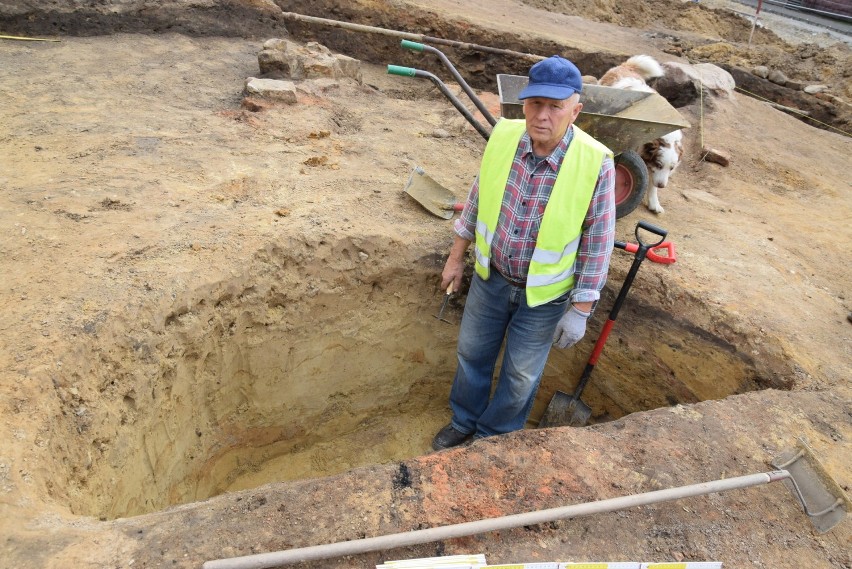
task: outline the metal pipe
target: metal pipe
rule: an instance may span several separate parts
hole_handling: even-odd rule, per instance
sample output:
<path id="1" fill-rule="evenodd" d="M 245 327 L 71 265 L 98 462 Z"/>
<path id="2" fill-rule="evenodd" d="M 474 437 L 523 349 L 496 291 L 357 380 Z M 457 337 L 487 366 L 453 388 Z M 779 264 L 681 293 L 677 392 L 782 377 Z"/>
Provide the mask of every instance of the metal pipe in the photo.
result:
<path id="1" fill-rule="evenodd" d="M 521 58 L 534 61 L 539 61 L 545 59 L 545 57 L 533 54 L 458 41 L 412 33 L 386 29 L 377 27 L 303 15 L 291 12 L 281 12 L 285 18 L 308 23 L 331 26 L 354 31 L 380 34 L 421 42 L 425 42 L 450 46 L 461 49 L 466 49 L 494 54 Z"/>
<path id="2" fill-rule="evenodd" d="M 684 498 L 750 487 L 791 478 L 790 473 L 785 470 L 778 470 L 633 495 L 531 512 L 376 537 L 246 556 L 208 561 L 203 564 L 203 569 L 263 569 L 296 563 L 391 549 L 525 526 L 609 512 Z"/>

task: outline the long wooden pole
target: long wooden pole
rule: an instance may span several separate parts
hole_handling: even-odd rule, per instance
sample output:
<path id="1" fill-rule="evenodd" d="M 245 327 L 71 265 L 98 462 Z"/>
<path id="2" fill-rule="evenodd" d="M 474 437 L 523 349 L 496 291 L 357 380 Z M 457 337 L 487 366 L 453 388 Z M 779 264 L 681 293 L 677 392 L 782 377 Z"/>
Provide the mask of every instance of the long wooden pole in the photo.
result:
<path id="1" fill-rule="evenodd" d="M 752 41 L 752 37 L 754 33 L 758 16 L 762 6 L 762 0 L 758 0 L 756 10 L 754 15 L 751 29 L 748 41 L 748 47 L 750 48 Z"/>
<path id="2" fill-rule="evenodd" d="M 336 27 L 353 31 L 391 36 L 418 42 L 445 45 L 457 48 L 478 51 L 500 55 L 522 58 L 534 61 L 539 61 L 545 59 L 545 57 L 533 54 L 458 41 L 377 27 L 317 17 L 309 16 L 291 12 L 282 12 L 282 15 L 286 18 L 307 23 Z"/>
<path id="3" fill-rule="evenodd" d="M 468 522 L 374 537 L 280 551 L 207 561 L 203 563 L 203 569 L 265 569 L 287 564 L 359 554 L 374 551 L 381 551 L 414 545 L 543 523 L 609 512 L 684 498 L 745 488 L 793 478 L 787 470 L 760 473 L 603 500 Z"/>
<path id="4" fill-rule="evenodd" d="M 0 39 L 14 40 L 21 41 L 36 41 L 57 42 L 62 41 L 58 39 L 42 38 L 36 38 L 17 36 L 4 35 L 0 35 Z"/>

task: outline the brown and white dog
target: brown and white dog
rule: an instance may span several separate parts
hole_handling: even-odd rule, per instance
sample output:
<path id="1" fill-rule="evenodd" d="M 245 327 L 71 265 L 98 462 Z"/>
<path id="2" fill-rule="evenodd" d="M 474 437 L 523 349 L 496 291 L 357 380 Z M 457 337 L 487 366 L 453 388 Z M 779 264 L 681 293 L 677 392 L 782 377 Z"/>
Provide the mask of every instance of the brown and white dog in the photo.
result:
<path id="1" fill-rule="evenodd" d="M 645 203 L 649 210 L 659 214 L 664 212 L 658 197 L 658 190 L 666 187 L 669 178 L 680 162 L 683 153 L 682 134 L 681 130 L 677 130 L 643 145 L 639 153 L 647 167 L 651 178 L 649 188 L 645 196 Z M 647 83 L 666 74 L 661 65 L 652 56 L 638 55 L 630 58 L 623 63 L 607 71 L 599 81 L 600 85 L 629 90 L 651 92 L 656 92 Z"/>

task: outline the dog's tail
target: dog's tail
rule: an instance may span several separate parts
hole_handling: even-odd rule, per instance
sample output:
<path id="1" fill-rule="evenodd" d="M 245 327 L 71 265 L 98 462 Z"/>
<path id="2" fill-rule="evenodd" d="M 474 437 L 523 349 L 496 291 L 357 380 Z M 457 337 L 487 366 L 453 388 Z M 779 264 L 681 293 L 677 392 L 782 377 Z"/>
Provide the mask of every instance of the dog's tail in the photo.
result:
<path id="1" fill-rule="evenodd" d="M 642 77 L 646 81 L 661 77 L 665 75 L 665 71 L 657 60 L 650 56 L 646 55 L 637 55 L 629 58 L 623 65 L 630 68 Z"/>

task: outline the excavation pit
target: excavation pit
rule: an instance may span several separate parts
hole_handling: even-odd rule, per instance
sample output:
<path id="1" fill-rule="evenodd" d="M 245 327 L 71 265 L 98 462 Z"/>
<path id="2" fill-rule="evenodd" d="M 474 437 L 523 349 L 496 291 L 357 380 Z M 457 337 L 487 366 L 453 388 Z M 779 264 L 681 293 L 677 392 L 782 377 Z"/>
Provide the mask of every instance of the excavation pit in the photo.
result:
<path id="1" fill-rule="evenodd" d="M 3 292 L 0 488 L 5 564 L 16 567 L 200 567 L 206 560 L 377 536 L 634 494 L 766 470 L 770 459 L 805 436 L 842 487 L 850 488 L 848 267 L 843 263 L 849 206 L 845 161 L 850 145 L 741 95 L 703 108 L 706 130 L 688 129 L 686 159 L 663 197 L 667 213 L 659 218 L 641 209 L 618 223 L 618 238 L 629 241 L 637 218 L 663 226 L 678 249 L 678 262 L 668 268 L 645 262 L 583 397 L 596 414 L 591 428 L 533 430 L 483 441 L 457 451 L 428 454 L 430 437 L 446 421 L 455 329 L 434 319 L 442 298 L 436 280 L 452 237 L 450 225 L 432 218 L 400 191 L 415 162 L 463 199 L 482 153 L 482 140 L 428 83 L 386 78 L 385 63 L 419 65 L 447 77 L 439 64 L 400 49 L 397 41 L 315 28 L 315 39 L 292 28 L 294 41 L 314 40 L 364 62 L 364 84 L 348 84 L 291 106 L 253 112 L 240 107 L 245 78 L 257 72 L 257 54 L 264 40 L 285 35 L 245 18 L 256 39 L 127 33 L 158 9 L 137 2 L 74 8 L 77 22 L 99 22 L 90 12 L 110 13 L 116 36 L 69 37 L 42 4 L 5 33 L 62 38 L 60 42 L 4 43 L 7 89 L 4 185 L 0 203 Z M 784 487 L 746 491 L 307 565 L 361 568 L 392 559 L 485 551 L 492 563 L 544 559 L 684 561 L 715 559 L 736 567 L 836 567 L 848 564 L 848 525 L 824 536 L 811 535 L 806 517 Z M 376 18 L 315 3 L 317 15 L 543 54 L 563 53 L 597 73 L 635 53 L 664 48 L 669 36 L 599 27 L 578 18 L 513 6 L 507 18 L 488 2 L 433 2 L 427 14 L 412 4 L 357 4 Z M 617 251 L 605 297 L 581 347 L 552 355 L 529 428 L 557 389 L 571 391 L 630 262 L 629 254 Z M 525 62 L 447 50 L 476 88 L 491 88 L 495 73 L 524 73 Z M 699 159 L 704 136 L 734 157 L 728 169 Z M 287 476 L 317 476 L 368 463 L 338 475 L 258 486 Z M 791 53 L 797 64 L 834 71 Z M 698 126 L 696 105 L 680 110 Z M 285 386 L 300 397 L 284 400 Z"/>
<path id="2" fill-rule="evenodd" d="M 69 435 L 60 445 L 70 490 L 65 497 L 74 513 L 107 518 L 126 517 L 273 482 L 328 476 L 360 466 L 400 461 L 429 452 L 431 436 L 449 419 L 447 399 L 455 365 L 455 342 L 464 294 L 454 298 L 444 315 L 455 325 L 434 318 L 442 298 L 436 282 L 442 261 L 439 254 L 376 247 L 371 239 L 346 240 L 268 248 L 258 253 L 247 273 L 190 291 L 170 304 L 149 326 L 113 327 L 107 322 L 88 327 L 82 367 L 63 366 L 66 374 L 56 382 Z M 647 293 L 636 289 L 623 309 L 583 399 L 592 407 L 594 424 L 643 410 L 715 399 L 761 387 L 754 362 L 727 340 L 654 306 Z M 613 263 L 613 276 L 585 340 L 576 349 L 552 351 L 528 428 L 534 428 L 555 389 L 571 392 L 611 305 L 631 256 L 624 255 Z"/>

